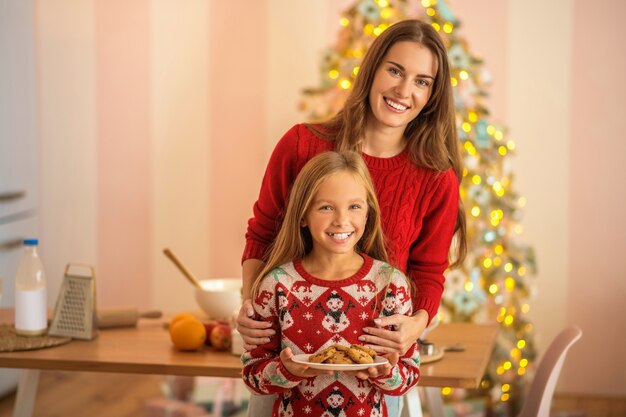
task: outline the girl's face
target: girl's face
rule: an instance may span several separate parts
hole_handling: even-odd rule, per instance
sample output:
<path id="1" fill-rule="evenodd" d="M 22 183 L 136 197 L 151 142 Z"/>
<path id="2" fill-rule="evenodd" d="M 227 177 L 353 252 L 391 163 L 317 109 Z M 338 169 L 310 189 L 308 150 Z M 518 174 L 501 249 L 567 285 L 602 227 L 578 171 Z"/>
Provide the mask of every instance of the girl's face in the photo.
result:
<path id="1" fill-rule="evenodd" d="M 308 227 L 313 241 L 312 253 L 321 256 L 352 253 L 357 242 L 361 239 L 366 225 L 368 208 L 366 189 L 355 175 L 345 170 L 331 175 L 321 183 L 304 217 L 302 225 Z"/>
<path id="2" fill-rule="evenodd" d="M 430 96 L 437 71 L 437 62 L 434 55 L 427 47 L 412 41 L 402 41 L 394 44 L 384 57 L 379 67 L 376 71 L 369 94 L 369 102 L 371 111 L 368 117 L 368 124 L 375 128 L 394 128 L 404 130 L 408 124 L 418 115 L 426 104 Z"/>

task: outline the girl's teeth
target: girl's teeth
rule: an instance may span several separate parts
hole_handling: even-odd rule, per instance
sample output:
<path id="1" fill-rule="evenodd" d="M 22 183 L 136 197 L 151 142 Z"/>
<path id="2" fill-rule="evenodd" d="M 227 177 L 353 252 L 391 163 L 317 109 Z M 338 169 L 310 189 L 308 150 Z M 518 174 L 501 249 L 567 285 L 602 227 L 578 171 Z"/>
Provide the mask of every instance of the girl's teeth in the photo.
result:
<path id="1" fill-rule="evenodd" d="M 397 103 L 391 101 L 387 99 L 386 98 L 386 103 L 392 107 L 398 110 L 400 110 L 402 111 L 407 109 L 407 107 Z"/>
<path id="2" fill-rule="evenodd" d="M 351 233 L 333 233 L 335 234 L 331 234 L 331 238 L 332 237 L 336 239 L 341 240 L 345 239 L 349 237 Z"/>

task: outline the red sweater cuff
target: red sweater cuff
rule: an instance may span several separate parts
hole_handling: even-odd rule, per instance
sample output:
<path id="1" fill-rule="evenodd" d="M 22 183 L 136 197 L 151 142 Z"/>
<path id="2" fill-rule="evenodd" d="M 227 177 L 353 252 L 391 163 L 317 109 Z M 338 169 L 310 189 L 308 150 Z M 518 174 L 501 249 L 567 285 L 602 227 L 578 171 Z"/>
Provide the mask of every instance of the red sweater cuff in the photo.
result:
<path id="1" fill-rule="evenodd" d="M 285 367 L 281 360 L 279 360 L 278 368 L 284 377 L 288 380 L 292 382 L 300 382 L 306 379 L 305 377 L 302 377 L 294 375 Z"/>
<path id="2" fill-rule="evenodd" d="M 266 249 L 266 245 L 253 240 L 246 240 L 246 244 L 244 250 L 241 261 L 242 262 L 249 259 L 254 259 L 263 260 L 265 253 Z"/>
<path id="3" fill-rule="evenodd" d="M 427 327 L 438 312 L 439 307 L 440 303 L 436 301 L 431 298 L 416 296 L 413 301 L 413 313 L 423 309 L 427 312 L 429 317 Z"/>

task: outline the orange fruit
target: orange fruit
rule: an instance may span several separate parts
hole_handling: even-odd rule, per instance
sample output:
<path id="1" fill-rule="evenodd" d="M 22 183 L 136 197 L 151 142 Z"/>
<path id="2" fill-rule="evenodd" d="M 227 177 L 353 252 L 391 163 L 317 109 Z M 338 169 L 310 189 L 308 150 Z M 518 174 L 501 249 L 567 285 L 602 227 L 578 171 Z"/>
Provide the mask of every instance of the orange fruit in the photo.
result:
<path id="1" fill-rule="evenodd" d="M 204 345 L 206 337 L 206 331 L 204 325 L 199 320 L 194 317 L 183 317 L 176 321 L 169 329 L 170 339 L 176 348 L 182 350 L 195 350 L 200 348 Z"/>

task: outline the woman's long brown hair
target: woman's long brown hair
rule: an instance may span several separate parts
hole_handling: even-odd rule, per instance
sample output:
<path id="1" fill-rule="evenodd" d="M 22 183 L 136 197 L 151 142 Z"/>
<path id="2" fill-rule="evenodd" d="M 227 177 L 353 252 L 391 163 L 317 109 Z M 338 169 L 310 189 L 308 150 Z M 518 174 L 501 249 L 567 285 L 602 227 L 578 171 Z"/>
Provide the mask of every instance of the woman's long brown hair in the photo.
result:
<path id="1" fill-rule="evenodd" d="M 418 165 L 441 172 L 453 168 L 460 185 L 463 174 L 463 169 L 455 118 L 455 110 L 450 71 L 446 50 L 440 37 L 430 24 L 416 20 L 404 20 L 389 27 L 372 43 L 365 56 L 361 65 L 352 90 L 342 110 L 328 122 L 310 126 L 318 135 L 335 140 L 337 150 L 342 151 L 348 150 L 360 152 L 365 132 L 367 118 L 370 113 L 369 95 L 375 74 L 389 50 L 396 42 L 409 41 L 418 43 L 428 48 L 438 61 L 437 71 L 430 98 L 419 115 L 408 124 L 404 133 L 408 152 L 414 162 Z M 466 218 L 462 200 L 460 198 L 455 228 L 456 244 L 454 261 L 450 267 L 457 267 L 462 263 L 467 253 L 466 232 Z"/>

